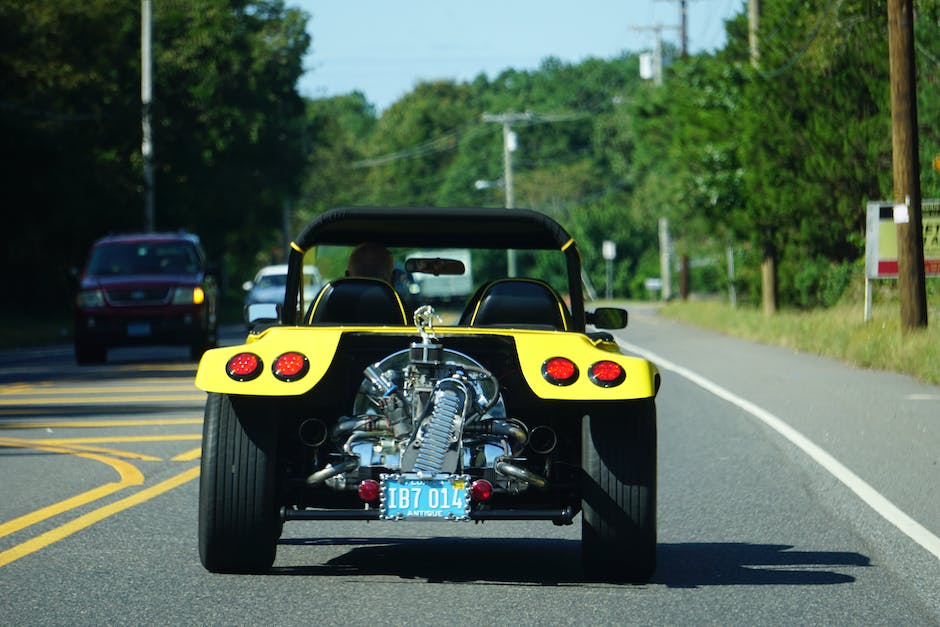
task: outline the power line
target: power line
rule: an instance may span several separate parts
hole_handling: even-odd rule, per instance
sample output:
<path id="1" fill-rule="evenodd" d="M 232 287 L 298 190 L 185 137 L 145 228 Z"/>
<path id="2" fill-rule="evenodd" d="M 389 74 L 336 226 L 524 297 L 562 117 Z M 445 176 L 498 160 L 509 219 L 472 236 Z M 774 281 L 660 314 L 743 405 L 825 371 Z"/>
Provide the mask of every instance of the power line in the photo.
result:
<path id="1" fill-rule="evenodd" d="M 432 154 L 453 150 L 458 146 L 462 136 L 468 136 L 472 131 L 482 126 L 475 123 L 453 129 L 439 136 L 416 145 L 378 156 L 355 161 L 350 166 L 355 169 L 368 168 L 406 159 L 412 159 Z"/>
<path id="2" fill-rule="evenodd" d="M 504 169 L 503 186 L 505 194 L 505 205 L 508 210 L 515 207 L 513 177 L 512 154 L 516 149 L 517 142 L 515 133 L 511 129 L 512 125 L 518 123 L 552 123 L 576 120 L 589 116 L 585 113 L 553 114 L 547 115 L 526 111 L 524 112 L 508 112 L 501 114 L 492 114 L 484 113 L 481 118 L 483 122 L 500 124 L 503 132 L 503 151 Z M 512 277 L 517 276 L 515 251 L 507 248 L 507 276 Z"/>
<path id="3" fill-rule="evenodd" d="M 351 167 L 357 169 L 374 167 L 401 160 L 418 158 L 426 155 L 449 151 L 457 148 L 464 139 L 474 136 L 474 132 L 483 129 L 484 125 L 477 123 L 472 123 L 448 131 L 439 136 L 418 144 L 374 157 L 362 159 L 352 162 Z M 538 114 L 530 112 L 520 114 L 519 122 L 530 126 L 540 124 L 585 119 L 593 116 L 594 112 L 558 114 Z"/>

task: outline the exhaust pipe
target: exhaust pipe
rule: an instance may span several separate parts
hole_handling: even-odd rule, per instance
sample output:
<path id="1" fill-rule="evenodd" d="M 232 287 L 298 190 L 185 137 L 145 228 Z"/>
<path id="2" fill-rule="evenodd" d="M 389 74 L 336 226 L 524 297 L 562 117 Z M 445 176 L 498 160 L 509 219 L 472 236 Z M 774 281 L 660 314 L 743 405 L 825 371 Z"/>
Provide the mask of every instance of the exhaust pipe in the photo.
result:
<path id="1" fill-rule="evenodd" d="M 530 431 L 529 440 L 529 448 L 534 452 L 540 454 L 547 454 L 553 451 L 557 445 L 557 434 L 552 428 L 544 426 L 537 426 Z"/>
<path id="2" fill-rule="evenodd" d="M 358 457 L 350 457 L 335 466 L 329 464 L 321 470 L 315 472 L 306 478 L 306 484 L 310 486 L 318 485 L 330 478 L 338 475 L 358 469 L 360 464 Z"/>
<path id="3" fill-rule="evenodd" d="M 298 434 L 300 440 L 304 445 L 315 448 L 323 444 L 327 440 L 328 431 L 324 422 L 316 418 L 306 420 L 299 425 Z"/>
<path id="4" fill-rule="evenodd" d="M 499 458 L 495 464 L 495 470 L 500 474 L 525 481 L 539 488 L 546 488 L 549 484 L 547 479 L 532 472 L 510 463 L 504 458 Z"/>
<path id="5" fill-rule="evenodd" d="M 493 419 L 491 420 L 469 424 L 464 427 L 465 433 L 474 434 L 484 434 L 501 436 L 509 439 L 513 454 L 517 454 L 526 444 L 529 438 L 529 434 L 525 424 L 515 419 Z"/>

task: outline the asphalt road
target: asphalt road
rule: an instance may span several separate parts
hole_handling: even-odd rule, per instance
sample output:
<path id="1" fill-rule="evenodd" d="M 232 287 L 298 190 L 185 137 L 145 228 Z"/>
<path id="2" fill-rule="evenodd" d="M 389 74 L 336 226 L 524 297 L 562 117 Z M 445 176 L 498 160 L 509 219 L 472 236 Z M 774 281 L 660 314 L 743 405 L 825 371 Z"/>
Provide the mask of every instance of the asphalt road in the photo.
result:
<path id="1" fill-rule="evenodd" d="M 633 308 L 630 328 L 617 335 L 628 349 L 652 354 L 664 373 L 659 400 L 659 566 L 652 584 L 635 586 L 586 582 L 579 567 L 578 526 L 555 527 L 548 523 L 425 524 L 288 522 L 273 571 L 265 576 L 212 575 L 201 568 L 196 547 L 196 509 L 200 422 L 205 395 L 192 386 L 194 365 L 177 349 L 115 350 L 108 365 L 78 369 L 68 348 L 0 353 L 0 620 L 17 625 L 301 623 L 331 625 L 358 624 L 677 624 L 784 625 L 791 624 L 940 625 L 940 555 L 933 544 L 939 534 L 940 388 L 921 385 L 906 377 L 855 369 L 827 360 L 736 340 L 658 319 L 650 308 Z"/>

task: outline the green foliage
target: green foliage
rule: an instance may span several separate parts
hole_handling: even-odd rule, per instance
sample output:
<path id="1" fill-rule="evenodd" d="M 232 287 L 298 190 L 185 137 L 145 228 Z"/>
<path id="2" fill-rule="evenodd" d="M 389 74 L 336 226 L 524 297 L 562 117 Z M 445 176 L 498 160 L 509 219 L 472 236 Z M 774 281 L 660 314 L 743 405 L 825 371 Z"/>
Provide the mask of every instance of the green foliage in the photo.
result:
<path id="1" fill-rule="evenodd" d="M 916 3 L 917 17 L 915 24 L 915 43 L 918 96 L 917 102 L 919 122 L 918 126 L 921 170 L 921 194 L 923 198 L 940 198 L 940 171 L 932 167 L 932 162 L 940 156 L 940 125 L 936 124 L 936 120 L 940 119 L 940 44 L 937 39 L 940 28 L 940 0 L 925 0 Z"/>
<path id="2" fill-rule="evenodd" d="M 515 206 L 538 209 L 559 219 L 578 241 L 588 282 L 603 294 L 608 265 L 599 252 L 605 239 L 616 243 L 612 290 L 617 297 L 648 298 L 643 280 L 659 275 L 658 220 L 668 217 L 675 255 L 689 258 L 693 292 L 727 292 L 727 248 L 733 247 L 737 302 L 758 305 L 761 295 L 759 264 L 767 251 L 776 255 L 781 305 L 807 308 L 837 304 L 863 253 L 865 200 L 891 197 L 891 136 L 885 2 L 856 0 L 818 3 L 762 2 L 759 67 L 751 65 L 746 14 L 726 22 L 727 45 L 714 53 L 674 59 L 661 87 L 640 81 L 637 54 L 567 63 L 548 57 L 536 70 L 507 69 L 493 78 L 481 75 L 469 82 L 422 82 L 381 114 L 359 93 L 302 101 L 295 89 L 309 41 L 305 15 L 277 0 L 168 0 L 154 3 L 156 208 L 157 228 L 189 228 L 199 233 L 236 284 L 283 254 L 282 211 L 290 206 L 290 236 L 326 208 L 343 205 L 505 206 L 502 125 L 484 120 L 484 114 L 532 113 L 512 126 L 519 147 L 512 155 Z M 6 215 L 11 233 L 3 258 L 15 278 L 11 296 L 18 302 L 61 306 L 71 289 L 70 267 L 79 265 L 90 241 L 102 232 L 142 227 L 139 77 L 139 14 L 118 0 L 21 2 L 0 0 L 0 137 L 6 157 L 1 182 L 25 201 Z M 930 167 L 940 149 L 940 1 L 918 1 L 915 21 L 922 195 L 940 198 L 940 174 Z M 525 271 L 548 276 L 562 270 L 523 253 L 519 259 Z M 473 262 L 496 267 L 506 261 L 498 251 Z M 36 279 L 51 289 L 35 293 Z"/>
<path id="3" fill-rule="evenodd" d="M 830 308 L 801 311 L 785 309 L 769 319 L 758 308 L 740 307 L 732 310 L 726 303 L 698 301 L 668 304 L 662 310 L 663 315 L 762 343 L 777 345 L 834 358 L 863 367 L 907 373 L 929 384 L 940 384 L 940 329 L 937 325 L 915 333 L 901 333 L 896 288 L 885 288 L 884 302 L 876 301 L 870 321 L 864 322 L 864 300 L 860 293 Z M 940 314 L 940 299 L 935 291 L 928 299 L 929 316 L 934 319 Z M 853 272 L 853 284 L 860 284 L 863 277 L 858 266 Z"/>
<path id="4" fill-rule="evenodd" d="M 864 201 L 882 196 L 890 186 L 890 121 L 884 8 L 875 13 L 871 4 L 850 0 L 829 6 L 769 4 L 763 10 L 759 68 L 749 68 L 742 92 L 739 159 L 743 166 L 743 204 L 732 213 L 738 237 L 746 237 L 761 252 L 777 258 L 778 292 L 782 304 L 813 306 L 832 303 L 820 285 L 828 282 L 826 267 L 850 263 L 863 253 Z"/>
<path id="5" fill-rule="evenodd" d="M 298 232 L 302 226 L 314 216 L 331 207 L 363 203 L 363 179 L 368 171 L 354 167 L 357 162 L 364 158 L 366 144 L 374 129 L 376 122 L 374 109 L 360 93 L 317 100 L 307 100 L 307 111 L 302 135 L 306 157 L 305 177 L 297 204 L 297 221 L 292 232 Z"/>
<path id="6" fill-rule="evenodd" d="M 814 259 L 802 259 L 791 268 L 787 266 L 782 273 L 787 279 L 781 289 L 787 293 L 787 301 L 801 308 L 808 309 L 820 307 L 831 307 L 840 302 L 843 294 L 849 285 L 853 274 L 858 272 L 860 267 L 858 263 L 848 262 L 836 263 L 821 257 Z"/>
<path id="7" fill-rule="evenodd" d="M 140 145 L 139 67 L 127 52 L 139 47 L 139 23 L 123 3 L 102 1 L 77 3 L 59 0 L 30 4 L 5 0 L 0 3 L 0 134 L 4 166 L 0 170 L 0 185 L 5 193 L 3 264 L 9 271 L 5 299 L 22 310 L 37 311 L 46 306 L 64 306 L 71 291 L 70 267 L 79 265 L 90 241 L 106 225 L 124 226 L 128 219 L 128 200 L 136 191 L 138 183 L 129 160 Z"/>
<path id="8" fill-rule="evenodd" d="M 4 213 L 10 237 L 3 249 L 4 266 L 11 270 L 7 296 L 24 309 L 66 308 L 75 281 L 71 269 L 80 267 L 91 240 L 107 232 L 144 228 L 141 167 L 140 5 L 119 0 L 21 2 L 0 0 L 0 133 L 5 158 L 0 183 L 22 201 Z M 255 233 L 278 227 L 282 202 L 296 196 L 303 164 L 302 128 L 303 104 L 295 89 L 309 41 L 302 12 L 286 8 L 281 0 L 175 0 L 153 3 L 153 129 L 155 149 L 155 228 L 197 231 L 216 260 L 242 258 L 246 247 L 255 248 Z"/>
<path id="9" fill-rule="evenodd" d="M 364 199 L 368 204 L 385 205 L 434 205 L 439 203 L 439 197 L 448 167 L 454 160 L 453 151 L 466 127 L 475 120 L 479 112 L 472 105 L 472 88 L 445 81 L 421 83 L 415 89 L 393 105 L 380 117 L 368 144 L 367 153 L 376 167 L 369 169 L 365 177 Z"/>

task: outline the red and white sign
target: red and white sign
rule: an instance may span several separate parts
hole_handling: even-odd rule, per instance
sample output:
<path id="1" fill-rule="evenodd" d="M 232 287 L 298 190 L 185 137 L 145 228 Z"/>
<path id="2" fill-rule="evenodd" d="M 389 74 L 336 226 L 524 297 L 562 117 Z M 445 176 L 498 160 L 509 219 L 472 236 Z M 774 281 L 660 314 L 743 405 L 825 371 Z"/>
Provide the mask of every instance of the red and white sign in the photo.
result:
<path id="1" fill-rule="evenodd" d="M 890 279 L 898 277 L 897 207 L 892 203 L 885 201 L 872 201 L 867 204 L 866 253 L 866 278 L 871 279 Z M 940 200 L 924 200 L 921 204 L 925 276 L 940 276 Z"/>

